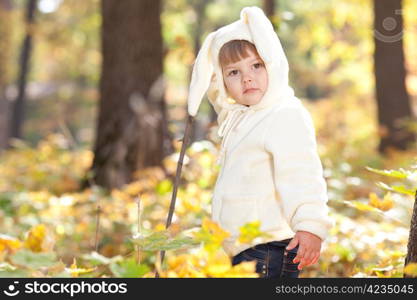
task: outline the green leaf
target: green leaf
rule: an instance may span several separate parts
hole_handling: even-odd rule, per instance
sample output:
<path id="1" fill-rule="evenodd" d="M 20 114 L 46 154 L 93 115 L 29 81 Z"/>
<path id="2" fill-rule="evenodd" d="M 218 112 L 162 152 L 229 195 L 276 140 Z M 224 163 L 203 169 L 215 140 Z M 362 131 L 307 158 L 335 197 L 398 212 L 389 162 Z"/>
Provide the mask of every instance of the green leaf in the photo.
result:
<path id="1" fill-rule="evenodd" d="M 187 248 L 191 246 L 193 246 L 199 244 L 199 242 L 197 242 L 193 239 L 189 237 L 185 237 L 181 238 L 176 238 L 168 242 L 165 246 L 163 250 L 170 250 Z"/>
<path id="2" fill-rule="evenodd" d="M 110 264 L 114 262 L 120 261 L 124 258 L 123 257 L 119 255 L 111 258 L 106 257 L 100 254 L 95 251 L 91 252 L 91 254 L 86 254 L 81 257 L 94 265 L 99 265 L 103 264 L 106 265 Z"/>
<path id="3" fill-rule="evenodd" d="M 56 278 L 70 278 L 71 276 L 72 275 L 68 273 L 70 272 L 64 271 L 61 272 L 57 274 L 55 274 L 51 277 Z"/>
<path id="4" fill-rule="evenodd" d="M 336 245 L 334 249 L 334 251 L 339 257 L 341 261 L 346 261 L 350 262 L 354 260 L 356 255 L 352 249 L 341 245 Z"/>
<path id="5" fill-rule="evenodd" d="M 203 178 L 198 179 L 197 183 L 200 188 L 204 189 L 208 187 L 209 187 L 210 182 L 209 182 L 208 178 L 201 177 Z"/>
<path id="6" fill-rule="evenodd" d="M 22 249 L 15 253 L 11 258 L 11 259 L 14 264 L 30 268 L 35 269 L 42 267 L 48 267 L 52 266 L 57 263 L 56 258 L 56 254 L 52 252 L 50 253 L 36 253 L 26 249 Z"/>
<path id="7" fill-rule="evenodd" d="M 168 193 L 172 190 L 172 182 L 170 180 L 166 179 L 164 179 L 157 184 L 156 189 L 156 193 L 160 195 L 164 195 Z"/>
<path id="8" fill-rule="evenodd" d="M 342 202 L 348 205 L 361 211 L 370 211 L 374 212 L 379 210 L 378 209 L 366 203 L 361 202 L 356 200 L 352 200 L 348 201 L 345 200 Z"/>
<path id="9" fill-rule="evenodd" d="M 15 270 L 16 268 L 16 267 L 6 262 L 2 262 L 1 264 L 0 262 L 0 271 L 7 270 Z"/>
<path id="10" fill-rule="evenodd" d="M 1 278 L 10 277 L 29 277 L 29 275 L 27 271 L 25 270 L 21 270 L 14 266 L 6 262 L 2 262 L 4 263 L 0 263 L 0 276 Z"/>
<path id="11" fill-rule="evenodd" d="M 15 214 L 15 210 L 13 206 L 13 198 L 14 194 L 9 192 L 4 192 L 6 193 L 0 193 L 0 208 L 6 216 L 12 216 Z"/>
<path id="12" fill-rule="evenodd" d="M 398 170 L 384 170 L 376 169 L 369 167 L 364 167 L 368 170 L 375 173 L 391 177 L 400 178 L 406 178 L 411 175 L 410 172 L 405 170 L 401 168 Z"/>
<path id="13" fill-rule="evenodd" d="M 390 186 L 382 182 L 377 182 L 376 185 L 383 189 L 408 195 L 415 196 L 416 190 L 407 188 L 404 186 Z"/>
<path id="14" fill-rule="evenodd" d="M 391 265 L 384 267 L 377 267 L 371 269 L 374 271 L 384 272 L 393 270 L 393 266 Z"/>
<path id="15" fill-rule="evenodd" d="M 149 272 L 149 268 L 147 265 L 137 264 L 135 258 L 132 258 L 125 260 L 118 263 L 111 263 L 110 265 L 110 269 L 115 276 L 117 277 L 121 277 L 126 278 L 126 277 L 133 278 L 131 277 L 136 278 L 141 277 L 148 272 Z"/>
<path id="16" fill-rule="evenodd" d="M 0 278 L 9 278 L 13 277 L 14 278 L 18 277 L 21 278 L 25 277 L 29 277 L 29 275 L 27 271 L 23 270 L 15 269 L 17 270 L 8 270 L 0 271 Z"/>
<path id="17" fill-rule="evenodd" d="M 193 245 L 200 244 L 192 238 L 184 236 L 180 234 L 173 238 L 171 238 L 169 234 L 166 230 L 164 231 L 160 231 L 152 233 L 147 236 L 140 236 L 130 240 L 137 245 L 144 251 L 172 250 L 186 248 Z"/>
<path id="18" fill-rule="evenodd" d="M 166 231 L 162 231 L 158 232 L 154 232 L 147 236 L 142 235 L 130 240 L 141 248 L 141 250 L 148 251 L 152 251 L 159 250 L 167 241 L 169 237 L 167 232 Z"/>

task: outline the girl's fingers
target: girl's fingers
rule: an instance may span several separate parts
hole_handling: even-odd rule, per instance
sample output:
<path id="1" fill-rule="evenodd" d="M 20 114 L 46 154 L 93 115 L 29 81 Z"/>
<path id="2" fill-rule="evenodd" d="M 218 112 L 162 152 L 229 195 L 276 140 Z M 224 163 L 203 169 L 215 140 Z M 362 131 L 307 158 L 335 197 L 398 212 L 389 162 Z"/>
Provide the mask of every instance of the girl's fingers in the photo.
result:
<path id="1" fill-rule="evenodd" d="M 320 253 L 316 253 L 315 255 L 313 252 L 313 255 L 308 265 L 312 265 L 316 264 L 320 256 Z"/>
<path id="2" fill-rule="evenodd" d="M 316 252 L 312 252 L 314 251 L 310 252 L 310 253 L 306 259 L 306 264 L 307 266 L 312 264 L 313 261 L 316 256 Z"/>
<path id="3" fill-rule="evenodd" d="M 317 263 L 319 259 L 320 255 L 320 253 L 316 255 L 313 260 L 312 265 Z"/>
<path id="4" fill-rule="evenodd" d="M 302 267 L 307 266 L 311 264 L 312 260 L 313 259 L 315 255 L 314 252 L 307 252 L 306 254 L 305 252 L 304 258 L 302 262 Z"/>
<path id="5" fill-rule="evenodd" d="M 308 263 L 309 255 L 310 255 L 308 249 L 305 249 L 303 248 L 304 251 L 301 253 L 300 258 L 297 262 L 299 261 L 298 269 L 300 270 L 305 267 Z M 294 259 L 295 260 L 297 257 Z"/>
<path id="6" fill-rule="evenodd" d="M 298 267 L 299 271 L 300 270 L 306 266 L 312 265 L 316 263 L 317 262 L 320 255 L 321 254 L 313 251 L 309 252 L 307 250 L 304 254 L 303 258 L 300 259 L 300 263 Z"/>
<path id="7" fill-rule="evenodd" d="M 297 245 L 299 241 L 298 242 L 298 237 L 296 236 L 290 241 L 291 242 L 287 245 L 286 250 L 290 250 L 297 246 Z"/>
<path id="8" fill-rule="evenodd" d="M 293 261 L 293 263 L 297 263 L 301 261 L 303 258 L 305 254 L 305 250 L 303 246 L 301 244 L 297 252 L 297 254 Z"/>

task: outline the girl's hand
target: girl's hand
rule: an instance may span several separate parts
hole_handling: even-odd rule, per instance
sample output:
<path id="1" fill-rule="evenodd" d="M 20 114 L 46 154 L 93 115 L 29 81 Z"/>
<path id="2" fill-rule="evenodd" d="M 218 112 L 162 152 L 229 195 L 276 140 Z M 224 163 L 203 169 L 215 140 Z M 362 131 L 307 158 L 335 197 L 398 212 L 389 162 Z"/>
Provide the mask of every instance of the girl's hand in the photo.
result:
<path id="1" fill-rule="evenodd" d="M 287 250 L 291 250 L 299 244 L 299 249 L 298 247 L 297 255 L 292 262 L 296 263 L 301 262 L 298 266 L 299 270 L 306 266 L 315 264 L 318 260 L 320 256 L 321 245 L 322 241 L 321 238 L 316 235 L 306 231 L 297 231 L 294 237 L 291 241 L 286 248 Z"/>

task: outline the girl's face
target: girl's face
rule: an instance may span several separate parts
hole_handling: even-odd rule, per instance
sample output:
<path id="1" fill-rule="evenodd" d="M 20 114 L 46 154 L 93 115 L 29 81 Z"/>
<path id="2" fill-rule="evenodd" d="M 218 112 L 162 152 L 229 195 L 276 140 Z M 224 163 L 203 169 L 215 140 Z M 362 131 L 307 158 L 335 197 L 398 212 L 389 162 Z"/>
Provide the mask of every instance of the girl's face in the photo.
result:
<path id="1" fill-rule="evenodd" d="M 268 86 L 268 75 L 264 64 L 261 58 L 248 49 L 249 56 L 237 62 L 222 66 L 224 82 L 228 95 L 238 103 L 244 105 L 253 105 L 259 103 L 266 91 Z"/>

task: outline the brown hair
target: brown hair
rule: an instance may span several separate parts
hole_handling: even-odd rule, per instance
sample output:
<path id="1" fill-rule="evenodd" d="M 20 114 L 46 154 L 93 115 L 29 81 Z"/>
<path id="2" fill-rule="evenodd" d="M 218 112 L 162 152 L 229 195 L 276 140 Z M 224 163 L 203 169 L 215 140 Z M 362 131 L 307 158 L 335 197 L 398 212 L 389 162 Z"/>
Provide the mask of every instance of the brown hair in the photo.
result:
<path id="1" fill-rule="evenodd" d="M 253 52 L 256 56 L 260 57 L 256 48 L 254 44 L 248 41 L 244 40 L 231 40 L 222 46 L 219 52 L 219 63 L 221 67 L 225 66 L 231 63 L 234 63 L 249 56 L 249 51 Z"/>

